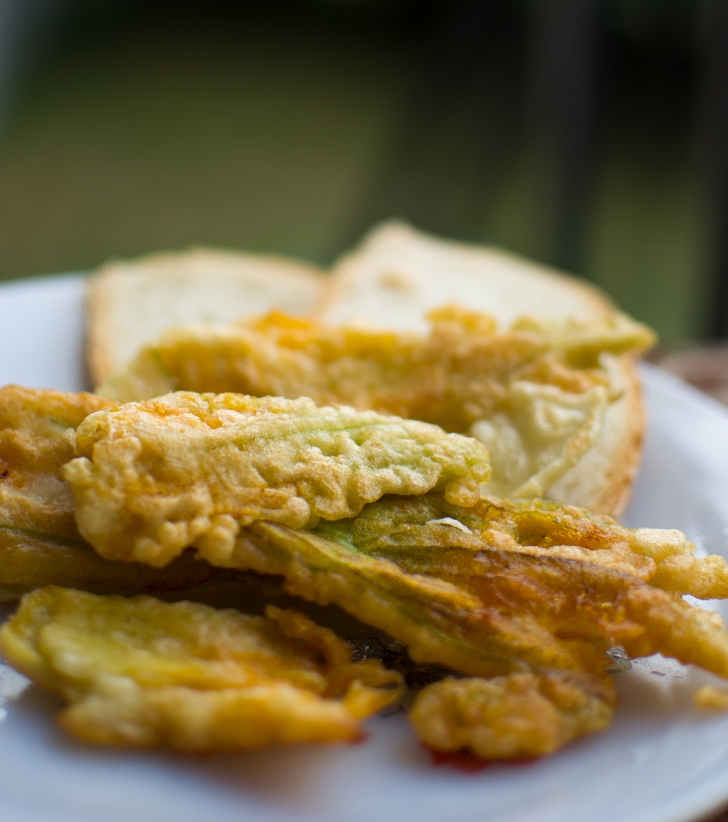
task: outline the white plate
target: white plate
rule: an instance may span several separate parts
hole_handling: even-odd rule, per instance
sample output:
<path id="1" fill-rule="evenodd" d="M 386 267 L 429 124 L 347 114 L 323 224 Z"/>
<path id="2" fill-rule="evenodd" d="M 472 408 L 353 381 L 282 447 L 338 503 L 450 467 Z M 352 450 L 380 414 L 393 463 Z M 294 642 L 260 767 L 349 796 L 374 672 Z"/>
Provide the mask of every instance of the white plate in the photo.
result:
<path id="1" fill-rule="evenodd" d="M 198 758 L 107 750 L 77 745 L 58 731 L 51 720 L 60 702 L 30 686 L 7 669 L 0 668 L 0 688 L 5 704 L 0 717 L 0 819 L 12 822 L 273 822 L 551 822 L 684 822 L 702 817 L 728 799 L 728 715 L 699 715 L 691 706 L 691 693 L 704 674 L 653 658 L 618 679 L 622 699 L 612 728 L 600 735 L 582 739 L 555 756 L 526 766 L 495 765 L 477 774 L 465 774 L 446 766 L 434 767 L 400 715 L 370 721 L 371 739 L 359 746 L 273 750 L 234 756 Z M 728 414 L 721 406 L 654 368 L 644 368 L 650 423 L 644 465 L 628 517 L 629 524 L 680 528 L 709 552 L 725 553 L 728 530 Z M 58 277 L 0 286 L 0 382 L 74 390 L 86 387 L 82 359 L 82 278 Z"/>

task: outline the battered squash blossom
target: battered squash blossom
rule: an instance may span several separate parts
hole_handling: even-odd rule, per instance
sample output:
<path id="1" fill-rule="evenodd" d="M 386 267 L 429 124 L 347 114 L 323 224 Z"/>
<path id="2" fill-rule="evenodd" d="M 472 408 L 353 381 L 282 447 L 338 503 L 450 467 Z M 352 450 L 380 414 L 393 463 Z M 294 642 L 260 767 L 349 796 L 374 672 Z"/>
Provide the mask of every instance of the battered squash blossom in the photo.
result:
<path id="1" fill-rule="evenodd" d="M 499 330 L 495 319 L 451 305 L 431 313 L 429 336 L 352 327 L 335 327 L 278 314 L 229 326 L 192 326 L 169 330 L 158 343 L 146 347 L 122 374 L 113 377 L 100 393 L 122 402 L 147 399 L 175 390 L 243 393 L 258 396 L 311 397 L 320 405 L 340 403 L 436 424 L 451 432 L 470 433 L 490 449 L 494 472 L 486 492 L 503 496 L 526 497 L 541 496 L 599 440 L 605 408 L 621 391 L 606 360 L 626 353 L 639 354 L 655 342 L 652 332 L 621 314 L 592 322 L 519 320 L 506 330 Z"/>
<path id="2" fill-rule="evenodd" d="M 39 586 L 53 584 L 102 592 L 157 592 L 195 587 L 215 579 L 222 580 L 232 577 L 187 554 L 163 570 L 136 563 L 112 562 L 103 558 L 81 537 L 76 524 L 74 495 L 62 472 L 63 465 L 75 456 L 76 430 L 88 414 L 114 406 L 111 402 L 87 393 L 72 393 L 7 386 L 0 390 L 0 600 L 11 600 Z"/>
<path id="3" fill-rule="evenodd" d="M 39 684 L 72 702 L 60 716 L 61 725 L 76 737 L 89 742 L 140 747 L 165 747 L 192 752 L 248 749 L 275 743 L 352 741 L 361 737 L 360 720 L 400 698 L 402 679 L 373 660 L 351 663 L 351 646 L 300 613 L 268 607 L 265 618 L 189 603 L 167 604 L 146 596 L 127 599 L 48 587 L 26 595 L 17 613 L 0 630 L 0 648 L 11 664 Z"/>
<path id="4" fill-rule="evenodd" d="M 681 597 L 728 598 L 728 567 L 721 557 L 695 557 L 693 545 L 678 531 L 625 528 L 610 518 L 542 500 L 481 499 L 479 484 L 489 480 L 488 454 L 479 442 L 430 425 L 348 408 L 317 407 L 312 400 L 178 393 L 145 403 L 105 408 L 102 400 L 11 390 L 0 442 L 10 481 L 0 501 L 4 532 L 34 531 L 28 539 L 63 542 L 89 552 L 84 537 L 106 556 L 164 566 L 190 545 L 200 558 L 221 569 L 275 576 L 287 593 L 324 605 L 334 604 L 388 637 L 434 677 L 408 701 L 411 724 L 425 743 L 444 752 L 467 748 L 483 758 L 528 757 L 551 753 L 578 736 L 608 727 L 616 702 L 610 657 L 618 646 L 628 659 L 660 653 L 728 679 L 728 631 L 719 615 L 696 607 Z M 94 742 L 200 750 L 236 749 L 280 742 L 357 739 L 363 717 L 400 699 L 403 678 L 371 659 L 352 663 L 352 646 L 299 614 L 269 608 L 265 619 L 186 603 L 170 606 L 144 596 L 129 600 L 48 588 L 26 595 L 16 616 L 0 631 L 0 647 L 11 663 L 38 683 L 59 692 L 73 704 L 62 714 L 62 724 L 78 737 Z M 699 707 L 725 709 L 728 693 L 705 687 L 695 695 Z M 75 439 L 77 456 L 60 472 Z"/>
<path id="5" fill-rule="evenodd" d="M 134 559 L 162 567 L 190 545 L 215 558 L 228 555 L 240 528 L 262 519 L 299 528 L 313 525 L 319 518 L 336 519 L 357 515 L 364 506 L 386 494 L 420 494 L 436 488 L 454 503 L 474 504 L 480 497 L 479 483 L 489 479 L 490 467 L 486 449 L 474 439 L 447 433 L 435 426 L 342 407 L 318 407 L 309 399 L 255 398 L 232 394 L 206 395 L 178 392 L 144 404 L 134 403 L 90 415 L 77 431 L 77 458 L 68 463 L 64 472 L 76 498 L 76 517 L 81 534 L 103 555 L 112 559 Z"/>
<path id="6" fill-rule="evenodd" d="M 618 644 L 633 658 L 660 653 L 728 678 L 728 633 L 719 615 L 691 605 L 678 594 L 709 598 L 728 596 L 728 566 L 720 557 L 695 558 L 692 546 L 680 532 L 625 528 L 608 518 L 552 503 L 485 500 L 467 509 L 449 503 L 437 493 L 419 497 L 383 499 L 365 508 L 357 518 L 322 523 L 308 532 L 273 523 L 256 523 L 240 534 L 224 565 L 282 576 L 287 592 L 322 604 L 333 603 L 405 644 L 416 663 L 437 663 L 468 679 L 446 679 L 425 688 L 415 700 L 410 716 L 420 737 L 435 748 L 452 751 L 466 746 L 484 758 L 532 756 L 552 752 L 576 736 L 608 726 L 616 700 L 606 652 Z"/>

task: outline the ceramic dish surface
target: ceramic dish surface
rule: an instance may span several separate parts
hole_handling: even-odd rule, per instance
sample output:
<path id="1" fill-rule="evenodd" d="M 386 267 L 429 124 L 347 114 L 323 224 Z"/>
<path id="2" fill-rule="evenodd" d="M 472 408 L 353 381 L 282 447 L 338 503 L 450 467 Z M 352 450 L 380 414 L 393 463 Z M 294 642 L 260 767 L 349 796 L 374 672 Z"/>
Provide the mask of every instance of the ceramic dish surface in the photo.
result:
<path id="1" fill-rule="evenodd" d="M 272 749 L 238 755 L 195 757 L 101 749 L 75 743 L 52 722 L 61 702 L 32 686 L 6 666 L 0 667 L 0 818 L 13 822 L 281 822 L 557 822 L 684 822 L 704 817 L 728 801 L 728 714 L 701 714 L 691 707 L 694 689 L 712 677 L 660 658 L 649 658 L 618 677 L 620 703 L 613 726 L 604 733 L 579 740 L 555 756 L 524 765 L 492 765 L 476 773 L 464 773 L 448 765 L 435 766 L 412 734 L 403 715 L 376 717 L 368 723 L 369 738 L 363 745 Z M 628 525 L 680 528 L 705 552 L 726 554 L 728 534 L 728 412 L 715 402 L 655 368 L 644 367 L 649 426 L 644 463 L 627 517 Z M 0 286 L 0 382 L 76 391 L 88 387 L 83 364 L 83 277 L 66 275 Z"/>

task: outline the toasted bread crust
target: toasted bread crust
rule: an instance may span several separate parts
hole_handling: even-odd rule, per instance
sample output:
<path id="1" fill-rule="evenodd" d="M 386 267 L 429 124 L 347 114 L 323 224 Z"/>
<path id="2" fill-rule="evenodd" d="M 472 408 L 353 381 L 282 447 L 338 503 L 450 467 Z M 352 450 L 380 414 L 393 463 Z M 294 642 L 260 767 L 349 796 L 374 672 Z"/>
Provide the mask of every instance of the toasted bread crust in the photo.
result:
<path id="1" fill-rule="evenodd" d="M 87 282 L 85 298 L 86 322 L 86 360 L 93 384 L 97 386 L 103 383 L 115 370 L 115 363 L 113 355 L 113 339 L 109 332 L 106 319 L 112 309 L 110 291 L 106 285 L 103 270 L 89 278 Z"/>

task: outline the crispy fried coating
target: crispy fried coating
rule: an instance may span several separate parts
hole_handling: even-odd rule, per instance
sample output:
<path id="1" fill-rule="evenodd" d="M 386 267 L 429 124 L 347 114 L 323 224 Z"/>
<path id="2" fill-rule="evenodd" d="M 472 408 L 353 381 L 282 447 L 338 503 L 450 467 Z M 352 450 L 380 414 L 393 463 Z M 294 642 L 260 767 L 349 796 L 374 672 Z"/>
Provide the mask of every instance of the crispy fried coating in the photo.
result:
<path id="1" fill-rule="evenodd" d="M 507 330 L 499 330 L 494 319 L 450 305 L 430 314 L 430 335 L 381 331 L 356 327 L 333 327 L 276 313 L 232 326 L 192 326 L 169 330 L 158 343 L 145 348 L 123 374 L 115 376 L 100 392 L 121 401 L 143 400 L 175 389 L 313 398 L 319 405 L 340 403 L 436 424 L 448 431 L 473 434 L 491 450 L 494 471 L 487 492 L 503 496 L 539 497 L 599 439 L 605 409 L 618 390 L 602 358 L 606 354 L 640 353 L 655 342 L 651 331 L 621 315 L 588 323 L 520 321 Z"/>
<path id="2" fill-rule="evenodd" d="M 611 567 L 586 553 L 564 557 L 558 545 L 552 556 L 537 546 L 513 550 L 443 523 L 399 526 L 385 515 L 377 523 L 383 530 L 381 537 L 369 543 L 358 542 L 345 523 L 323 523 L 313 532 L 298 531 L 271 523 L 258 523 L 238 539 L 229 565 L 283 576 L 288 592 L 323 603 L 334 602 L 354 616 L 404 642 L 415 662 L 437 663 L 467 675 L 489 677 L 532 669 L 580 670 L 601 675 L 607 666 L 606 650 L 621 644 L 631 658 L 659 653 L 728 677 L 728 634 L 719 615 L 698 608 L 628 572 Z M 377 508 L 404 507 L 385 499 Z"/>
<path id="3" fill-rule="evenodd" d="M 66 466 L 64 474 L 76 494 L 76 517 L 82 535 L 103 555 L 112 559 L 136 559 L 161 567 L 192 544 L 220 562 L 232 551 L 239 528 L 261 519 L 298 527 L 309 525 L 319 518 L 332 519 L 354 516 L 367 504 L 386 494 L 417 494 L 440 488 L 447 499 L 473 505 L 480 497 L 478 482 L 488 480 L 490 469 L 487 452 L 477 440 L 447 433 L 432 425 L 340 407 L 318 407 L 309 399 L 253 398 L 240 395 L 202 395 L 180 392 L 143 404 L 135 403 L 90 415 L 77 430 L 77 452 L 81 455 Z"/>
<path id="4" fill-rule="evenodd" d="M 728 690 L 709 685 L 704 685 L 697 690 L 694 695 L 694 703 L 696 707 L 703 710 L 716 711 L 722 712 L 728 710 Z"/>
<path id="5" fill-rule="evenodd" d="M 195 557 L 192 552 L 186 552 L 161 570 L 141 563 L 119 562 L 105 559 L 83 540 L 60 540 L 3 527 L 0 531 L 0 601 L 16 600 L 25 593 L 47 585 L 60 585 L 98 593 L 129 593 L 144 592 L 155 594 L 177 591 L 185 591 L 212 583 L 233 582 L 240 578 L 240 573 L 215 567 Z"/>
<path id="6" fill-rule="evenodd" d="M 457 679 L 450 677 L 426 687 L 417 695 L 408 716 L 420 738 L 433 749 L 444 751 L 470 750 L 477 756 L 487 759 L 518 759 L 536 757 L 552 753 L 579 736 L 603 730 L 610 724 L 616 699 L 611 682 L 607 680 L 599 693 L 562 674 L 517 673 L 488 680 L 473 678 Z"/>
<path id="7" fill-rule="evenodd" d="M 557 674 L 586 699 L 577 719 L 563 715 L 563 705 L 556 699 L 548 739 L 564 743 L 573 734 L 605 726 L 614 701 L 607 684 L 608 650 L 619 644 L 631 658 L 661 653 L 728 678 L 728 631 L 719 615 L 693 606 L 675 592 L 711 597 L 725 594 L 726 566 L 721 560 L 693 558 L 691 545 L 674 531 L 629 530 L 608 518 L 553 503 L 485 499 L 470 509 L 452 505 L 436 493 L 418 497 L 381 499 L 352 519 L 322 523 L 308 533 L 273 523 L 256 523 L 241 533 L 226 565 L 282 576 L 287 592 L 324 604 L 331 602 L 404 643 L 414 662 L 439 664 L 469 677 L 485 679 L 529 673 L 537 677 Z M 481 717 L 503 717 L 507 727 L 514 703 L 509 680 L 493 690 L 476 683 L 461 691 L 443 686 L 433 698 L 444 716 L 472 691 L 487 695 L 493 704 Z M 524 698 L 530 705 L 551 697 L 540 678 L 536 690 L 529 684 Z M 521 739 L 508 755 L 520 755 Z M 419 712 L 416 726 L 429 728 Z M 473 728 L 473 743 L 485 732 Z"/>
<path id="8" fill-rule="evenodd" d="M 88 414 L 114 406 L 111 401 L 86 393 L 67 393 L 58 391 L 29 389 L 18 386 L 7 386 L 0 389 L 0 526 L 7 526 L 23 531 L 72 540 L 79 538 L 74 517 L 75 506 L 72 491 L 62 476 L 62 466 L 75 456 L 75 431 Z"/>
<path id="9" fill-rule="evenodd" d="M 168 605 L 150 597 L 99 596 L 50 586 L 25 596 L 16 615 L 0 630 L 0 648 L 11 664 L 38 684 L 60 694 L 72 703 L 60 716 L 61 725 L 79 739 L 95 743 L 141 747 L 167 747 L 193 753 L 244 749 L 279 743 L 350 741 L 361 736 L 360 720 L 400 698 L 402 678 L 373 660 L 351 663 L 351 646 L 300 613 L 269 607 L 264 618 L 187 602 Z"/>
<path id="10" fill-rule="evenodd" d="M 356 545 L 370 553 L 382 551 L 391 558 L 406 557 L 409 569 L 423 570 L 436 545 L 442 546 L 435 557 L 439 563 L 450 544 L 456 543 L 459 549 L 468 546 L 471 551 L 483 550 L 484 543 L 493 551 L 500 551 L 538 558 L 582 561 L 626 573 L 665 591 L 703 599 L 728 598 L 728 563 L 720 556 L 694 557 L 695 546 L 678 530 L 669 529 L 627 528 L 609 517 L 579 508 L 545 500 L 522 501 L 488 498 L 469 509 L 451 505 L 438 496 L 430 494 L 419 499 L 396 500 L 389 499 L 377 506 L 369 506 L 358 518 L 337 524 L 322 524 L 317 531 L 331 535 L 343 530 L 336 538 L 352 539 Z M 463 535 L 441 530 L 443 526 L 458 530 Z"/>
<path id="11" fill-rule="evenodd" d="M 544 324 L 524 319 L 506 331 L 499 331 L 494 318 L 449 305 L 430 314 L 431 332 L 427 336 L 411 333 L 375 330 L 353 326 L 333 327 L 279 313 L 229 326 L 190 326 L 169 330 L 158 343 L 146 348 L 126 379 L 119 375 L 105 390 L 106 394 L 121 402 L 145 400 L 171 390 L 313 398 L 320 405 L 343 402 L 354 407 L 430 422 L 451 431 L 464 432 L 476 421 L 496 411 L 508 384 L 517 380 L 553 385 L 575 394 L 608 381 L 598 361 L 600 353 L 640 352 L 653 343 L 652 332 L 622 316 L 586 323 Z M 168 381 L 152 385 L 141 378 L 132 386 L 132 373 L 142 363 Z"/>
<path id="12" fill-rule="evenodd" d="M 0 600 L 15 599 L 27 591 L 43 585 L 58 584 L 100 592 L 146 591 L 158 592 L 195 587 L 214 579 L 225 579 L 231 576 L 188 554 L 162 571 L 140 564 L 112 562 L 99 556 L 79 535 L 74 515 L 75 504 L 71 488 L 62 476 L 62 466 L 75 456 L 75 430 L 90 413 L 114 406 L 111 402 L 87 393 L 72 393 L 7 386 L 0 389 Z"/>

